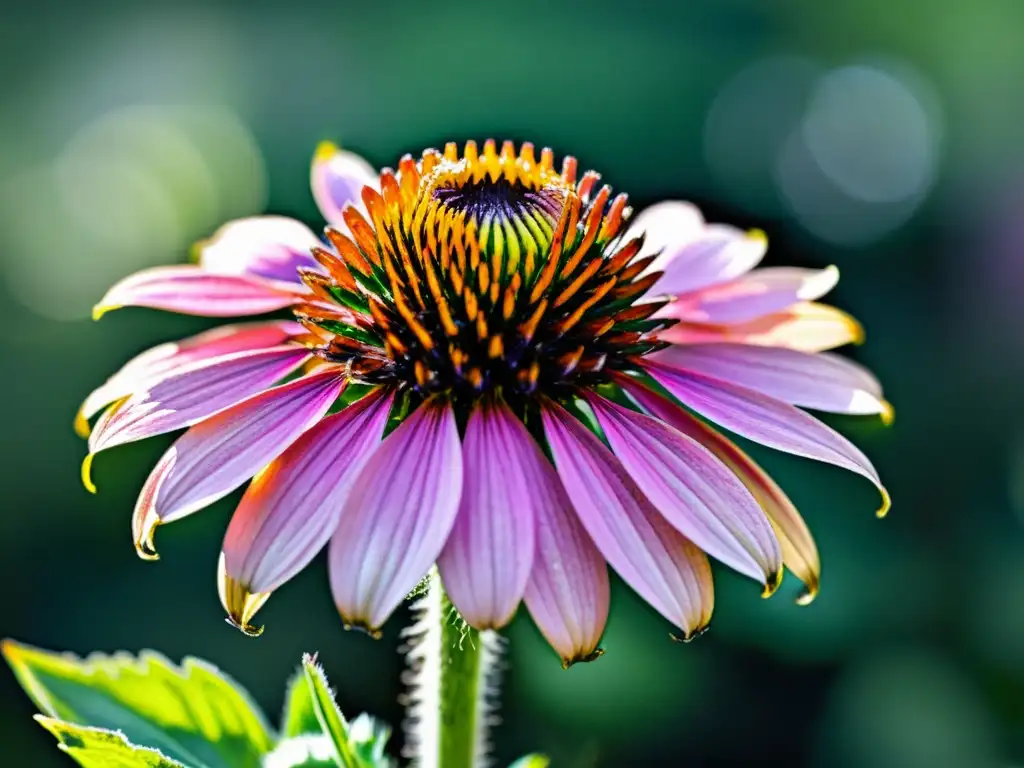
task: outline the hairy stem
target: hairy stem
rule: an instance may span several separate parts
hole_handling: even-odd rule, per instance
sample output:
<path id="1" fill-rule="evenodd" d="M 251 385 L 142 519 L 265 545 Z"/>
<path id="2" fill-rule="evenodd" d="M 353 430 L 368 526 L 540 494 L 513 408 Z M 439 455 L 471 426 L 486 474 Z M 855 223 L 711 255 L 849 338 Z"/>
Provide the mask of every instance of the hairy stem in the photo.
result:
<path id="1" fill-rule="evenodd" d="M 407 756 L 420 768 L 475 768 L 488 764 L 488 730 L 493 721 L 498 689 L 497 663 L 501 649 L 501 638 L 492 631 L 477 632 L 462 621 L 450 603 L 435 569 L 430 575 L 426 593 L 416 604 L 417 621 L 404 632 L 410 639 L 408 647 L 409 672 L 406 680 L 410 687 L 407 699 Z"/>

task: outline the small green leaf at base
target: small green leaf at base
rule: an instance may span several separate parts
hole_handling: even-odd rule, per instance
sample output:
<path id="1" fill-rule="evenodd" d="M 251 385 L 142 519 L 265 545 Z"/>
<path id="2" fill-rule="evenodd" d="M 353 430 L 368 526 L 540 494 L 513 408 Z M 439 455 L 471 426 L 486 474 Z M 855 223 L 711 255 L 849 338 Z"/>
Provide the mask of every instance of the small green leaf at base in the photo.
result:
<path id="1" fill-rule="evenodd" d="M 38 714 L 35 719 L 58 739 L 60 749 L 85 768 L 186 768 L 184 764 L 169 758 L 157 750 L 132 744 L 121 732 L 77 725 Z"/>
<path id="2" fill-rule="evenodd" d="M 138 658 L 125 654 L 106 656 L 97 654 L 83 660 L 68 654 L 55 654 L 7 641 L 1 649 L 21 685 L 45 716 L 69 723 L 120 732 L 131 744 L 143 745 L 173 761 L 166 765 L 186 764 L 190 768 L 260 768 L 262 757 L 273 747 L 273 737 L 259 710 L 253 705 L 245 691 L 211 665 L 196 659 L 186 658 L 180 669 L 156 653 L 144 652 Z"/>
<path id="3" fill-rule="evenodd" d="M 509 768 L 546 768 L 550 765 L 550 760 L 547 756 L 538 754 L 530 754 L 520 758 L 510 765 Z"/>
<path id="4" fill-rule="evenodd" d="M 281 726 L 281 734 L 284 739 L 313 734 L 320 735 L 324 733 L 318 718 L 304 668 L 298 671 L 290 680 L 286 691 L 284 711 Z"/>

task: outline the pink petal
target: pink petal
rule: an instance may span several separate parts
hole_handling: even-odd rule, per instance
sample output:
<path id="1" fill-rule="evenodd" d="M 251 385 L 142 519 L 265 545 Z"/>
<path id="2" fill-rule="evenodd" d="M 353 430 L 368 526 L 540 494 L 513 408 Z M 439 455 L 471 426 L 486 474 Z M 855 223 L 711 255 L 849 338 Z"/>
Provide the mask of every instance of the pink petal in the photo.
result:
<path id="1" fill-rule="evenodd" d="M 729 282 L 682 294 L 658 313 L 661 317 L 670 317 L 688 322 L 720 324 L 741 323 L 784 310 L 799 302 L 818 299 L 832 289 L 838 281 L 839 271 L 834 266 L 819 270 L 813 270 L 783 267 L 758 269 Z"/>
<path id="2" fill-rule="evenodd" d="M 890 504 L 889 496 L 870 461 L 851 443 L 821 422 L 795 407 L 747 388 L 700 374 L 671 369 L 652 361 L 647 371 L 673 395 L 695 411 L 728 430 L 759 443 L 786 452 L 835 465 L 859 474 L 873 482 L 882 494 L 883 504 L 877 513 L 881 516 L 887 512 Z"/>
<path id="3" fill-rule="evenodd" d="M 375 189 L 379 188 L 379 177 L 374 168 L 359 155 L 342 149 L 328 142 L 324 142 L 316 149 L 311 168 L 311 185 L 314 197 L 324 219 L 330 224 L 341 227 L 346 226 L 341 212 L 345 206 L 351 204 L 358 208 L 363 208 L 361 193 L 364 186 L 369 186 Z"/>
<path id="4" fill-rule="evenodd" d="M 248 397 L 264 390 L 294 371 L 311 356 L 308 350 L 296 345 L 282 345 L 262 350 L 240 352 L 195 362 L 146 383 L 145 388 L 137 391 L 118 407 L 108 410 L 97 423 L 89 439 L 89 449 L 92 454 L 118 445 L 143 439 L 192 425 Z"/>
<path id="5" fill-rule="evenodd" d="M 222 574 L 225 608 L 237 626 L 250 631 L 249 623 L 255 611 L 247 612 L 246 606 L 260 606 L 268 595 L 302 570 L 325 545 L 336 528 L 343 505 L 360 470 L 380 443 L 393 399 L 391 394 L 378 390 L 339 412 L 323 419 L 303 434 L 252 481 L 233 516 L 225 537 L 222 553 Z"/>
<path id="6" fill-rule="evenodd" d="M 114 285 L 93 309 L 94 320 L 111 310 L 127 306 L 147 307 L 194 315 L 217 317 L 261 314 L 284 308 L 303 298 L 298 292 L 286 290 L 279 284 L 248 276 L 214 274 L 196 265 L 183 265 L 147 269 L 133 274 Z"/>
<path id="7" fill-rule="evenodd" d="M 592 394 L 587 398 L 617 458 L 644 494 L 675 528 L 704 551 L 736 570 L 764 584 L 766 597 L 776 589 L 782 574 L 782 557 L 778 542 L 766 517 L 754 498 L 733 473 L 699 443 L 658 420 L 625 408 Z"/>
<path id="8" fill-rule="evenodd" d="M 294 284 L 297 289 L 305 291 L 297 272 L 299 267 L 320 269 L 311 254 L 311 248 L 323 245 L 309 228 L 294 219 L 276 216 L 261 216 L 232 221 L 220 228 L 210 239 L 197 244 L 200 266 L 211 273 L 222 275 L 249 276 Z"/>
<path id="9" fill-rule="evenodd" d="M 458 515 L 450 535 L 437 563 L 444 586 L 452 602 L 466 621 L 477 629 L 498 628 L 510 621 L 524 593 L 533 560 L 535 540 L 534 528 L 538 507 L 551 501 L 534 493 L 543 482 L 551 466 L 525 427 L 504 402 L 477 406 L 470 415 L 463 440 L 462 458 L 465 478 Z"/>
<path id="10" fill-rule="evenodd" d="M 524 601 L 540 631 L 562 659 L 563 668 L 576 662 L 593 660 L 603 653 L 598 646 L 607 621 L 610 599 L 608 572 L 604 559 L 580 524 L 572 505 L 553 467 L 546 461 L 529 493 L 536 499 L 536 550 L 524 597 Z"/>
<path id="11" fill-rule="evenodd" d="M 863 367 L 837 356 L 825 354 L 813 354 L 782 348 L 759 347 L 737 344 L 704 344 L 672 347 L 656 353 L 649 357 L 670 368 L 700 373 L 736 384 L 791 404 L 823 411 L 852 414 L 885 414 L 891 410 L 883 398 L 879 381 Z"/>
<path id="12" fill-rule="evenodd" d="M 659 254 L 645 272 L 664 271 L 663 277 L 651 288 L 651 294 L 677 294 L 698 289 L 735 278 L 750 270 L 760 262 L 768 245 L 762 232 L 754 231 L 748 233 L 725 225 L 706 225 L 699 210 L 690 203 L 678 201 L 663 201 L 643 210 L 632 222 L 625 236 L 626 241 L 644 233 L 646 242 L 637 257 Z"/>
<path id="13" fill-rule="evenodd" d="M 175 442 L 160 460 L 147 480 L 137 502 L 133 519 L 133 529 L 137 549 L 143 557 L 156 557 L 151 538 L 157 525 L 179 519 L 210 504 L 234 490 L 278 456 L 306 430 L 326 413 L 343 389 L 344 381 L 336 367 L 317 372 L 246 399 L 191 428 Z"/>
<path id="14" fill-rule="evenodd" d="M 835 348 L 850 343 L 861 344 L 864 338 L 864 331 L 858 322 L 846 313 L 826 305 L 810 302 L 801 302 L 781 312 L 768 315 L 747 322 L 727 325 L 712 325 L 681 322 L 658 334 L 658 338 L 676 344 L 730 342 L 752 345 L 785 347 L 810 352 L 816 352 Z"/>
<path id="15" fill-rule="evenodd" d="M 342 511 L 340 522 L 329 547 L 331 585 L 337 607 L 347 624 L 362 627 L 374 633 L 435 563 L 455 522 L 463 481 L 462 457 L 457 424 L 449 403 L 428 402 L 412 413 L 377 449 L 360 473 Z"/>
<path id="16" fill-rule="evenodd" d="M 804 520 L 781 488 L 751 459 L 737 446 L 719 433 L 680 407 L 628 377 L 621 377 L 616 379 L 644 409 L 662 421 L 705 446 L 735 474 L 754 496 L 773 525 L 781 548 L 784 565 L 805 584 L 806 590 L 797 602 L 805 605 L 813 600 L 818 591 L 820 580 L 820 560 L 814 540 Z"/>
<path id="17" fill-rule="evenodd" d="M 713 591 L 710 568 L 705 555 L 666 521 L 650 503 L 604 444 L 560 406 L 550 402 L 541 410 L 544 428 L 559 476 L 583 526 L 604 557 L 627 583 L 645 600 L 689 637 L 701 631 L 709 621 L 713 607 Z"/>

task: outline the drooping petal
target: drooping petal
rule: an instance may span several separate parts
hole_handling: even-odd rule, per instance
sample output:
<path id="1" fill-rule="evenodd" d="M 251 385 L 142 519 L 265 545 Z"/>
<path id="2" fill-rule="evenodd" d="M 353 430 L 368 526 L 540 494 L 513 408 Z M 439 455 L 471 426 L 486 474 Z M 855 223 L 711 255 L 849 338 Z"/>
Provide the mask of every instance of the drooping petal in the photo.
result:
<path id="1" fill-rule="evenodd" d="M 832 289 L 839 280 L 838 268 L 831 266 L 821 270 L 780 267 L 758 269 L 731 281 L 680 295 L 657 314 L 662 317 L 669 317 L 689 322 L 719 324 L 741 323 L 784 310 L 799 302 L 818 299 Z"/>
<path id="2" fill-rule="evenodd" d="M 136 392 L 121 405 L 107 411 L 97 423 L 89 439 L 89 451 L 94 454 L 114 446 L 143 439 L 192 425 L 211 415 L 271 386 L 295 370 L 310 357 L 309 351 L 297 345 L 281 345 L 263 350 L 240 352 L 196 362 L 146 384 L 146 388 Z"/>
<path id="3" fill-rule="evenodd" d="M 351 204 L 359 208 L 363 207 L 361 192 L 364 186 L 370 186 L 377 190 L 379 183 L 379 178 L 373 167 L 359 155 L 342 149 L 329 142 L 324 142 L 316 149 L 311 168 L 311 186 L 314 198 L 324 219 L 329 223 L 336 226 L 345 226 L 341 212 L 346 205 Z"/>
<path id="4" fill-rule="evenodd" d="M 504 402 L 475 407 L 466 426 L 462 451 L 464 478 L 459 511 L 447 543 L 438 560 L 440 574 L 450 599 L 465 620 L 478 629 L 499 628 L 510 621 L 524 593 L 534 555 L 536 515 L 541 504 L 550 503 L 550 499 L 534 490 L 543 484 L 550 464 L 524 426 Z"/>
<path id="5" fill-rule="evenodd" d="M 262 314 L 290 306 L 303 297 L 301 293 L 284 289 L 281 284 L 249 276 L 216 274 L 195 265 L 182 265 L 146 269 L 129 276 L 114 285 L 93 309 L 93 318 L 97 319 L 109 311 L 128 306 L 146 307 L 199 316 L 220 317 Z"/>
<path id="6" fill-rule="evenodd" d="M 782 489 L 741 449 L 718 432 L 666 398 L 650 390 L 629 377 L 621 376 L 616 379 L 645 410 L 672 427 L 702 444 L 723 462 L 752 493 L 771 522 L 781 547 L 784 565 L 805 584 L 805 591 L 798 600 L 802 605 L 811 602 L 818 592 L 820 580 L 820 560 L 816 545 L 804 520 Z"/>
<path id="7" fill-rule="evenodd" d="M 794 405 L 830 412 L 853 414 L 887 414 L 892 410 L 882 397 L 881 385 L 873 375 L 861 366 L 835 355 L 807 353 L 789 349 L 723 343 L 676 346 L 657 352 L 649 357 L 671 368 L 697 372 L 733 383 Z"/>
<path id="8" fill-rule="evenodd" d="M 133 526 L 136 548 L 142 557 L 156 557 L 152 539 L 157 525 L 179 519 L 210 504 L 229 493 L 254 475 L 285 450 L 308 428 L 324 415 L 341 392 L 345 381 L 336 367 L 317 372 L 250 397 L 220 412 L 191 428 L 175 442 L 159 461 L 144 485 L 135 508 Z"/>
<path id="9" fill-rule="evenodd" d="M 336 528 L 344 504 L 356 476 L 380 442 L 393 399 L 391 394 L 378 390 L 339 412 L 325 418 L 308 430 L 253 480 L 232 517 L 223 544 L 221 578 L 224 607 L 235 624 L 248 633 L 258 632 L 249 625 L 254 613 L 268 595 L 302 570 L 326 544 Z"/>
<path id="10" fill-rule="evenodd" d="M 864 339 L 864 330 L 853 317 L 831 306 L 812 302 L 801 302 L 781 312 L 771 314 L 743 323 L 720 325 L 680 322 L 658 333 L 658 338 L 675 344 L 730 342 L 752 345 L 785 347 L 808 352 L 817 352 L 832 349 L 849 343 L 860 344 Z"/>
<path id="11" fill-rule="evenodd" d="M 130 395 L 171 372 L 192 363 L 237 352 L 258 350 L 273 347 L 303 333 L 302 325 L 292 321 L 271 321 L 223 326 L 177 342 L 169 342 L 146 350 L 129 361 L 102 385 L 89 394 L 76 415 L 75 426 L 81 437 L 89 437 L 88 421 L 107 405 Z"/>
<path id="12" fill-rule="evenodd" d="M 782 556 L 777 539 L 765 515 L 751 494 L 728 468 L 698 442 L 658 420 L 625 408 L 595 395 L 589 395 L 588 400 L 615 455 L 643 493 L 670 523 L 701 549 L 725 564 L 765 585 L 765 597 L 777 588 L 782 574 Z"/>
<path id="13" fill-rule="evenodd" d="M 374 633 L 434 564 L 444 545 L 455 520 L 463 483 L 462 455 L 457 426 L 451 406 L 444 402 L 428 402 L 416 410 L 384 441 L 362 469 L 346 501 L 337 528 L 329 546 L 330 581 L 336 605 L 346 623 Z"/>
<path id="14" fill-rule="evenodd" d="M 258 216 L 233 221 L 222 226 L 210 239 L 197 243 L 200 266 L 212 273 L 223 275 L 242 275 L 295 284 L 297 289 L 306 290 L 299 280 L 298 267 L 319 268 L 311 253 L 311 249 L 322 244 L 310 229 L 300 222 L 286 217 L 274 216 Z"/>
<path id="15" fill-rule="evenodd" d="M 689 407 L 722 427 L 761 444 L 792 454 L 832 464 L 859 474 L 874 483 L 882 495 L 882 503 L 877 515 L 884 516 L 890 505 L 889 496 L 872 464 L 860 450 L 836 432 L 815 418 L 793 406 L 744 387 L 700 374 L 672 369 L 651 361 L 647 372 L 673 395 Z"/>
<path id="16" fill-rule="evenodd" d="M 612 454 L 596 436 L 557 404 L 547 403 L 542 410 L 543 425 L 559 476 L 583 526 L 605 559 L 638 594 L 667 619 L 681 629 L 686 640 L 707 626 L 713 607 L 713 590 L 710 567 L 705 554 L 668 523 L 646 498 Z"/>
<path id="17" fill-rule="evenodd" d="M 755 267 L 763 257 L 768 245 L 764 234 L 758 231 L 745 232 L 726 225 L 706 225 L 699 210 L 692 204 L 680 201 L 663 201 L 641 211 L 631 224 L 623 240 L 627 241 L 641 234 L 645 236 L 644 246 L 637 256 L 658 255 L 644 272 L 663 271 L 663 275 L 651 289 L 651 295 L 673 295 L 695 290 L 736 278 Z"/>
<path id="18" fill-rule="evenodd" d="M 605 560 L 581 525 L 563 486 L 554 469 L 546 459 L 537 483 L 529 492 L 536 497 L 536 551 L 524 598 L 527 608 L 544 637 L 560 656 L 564 668 L 581 661 L 591 661 L 604 653 L 597 647 L 606 626 L 610 601 L 609 579 Z"/>

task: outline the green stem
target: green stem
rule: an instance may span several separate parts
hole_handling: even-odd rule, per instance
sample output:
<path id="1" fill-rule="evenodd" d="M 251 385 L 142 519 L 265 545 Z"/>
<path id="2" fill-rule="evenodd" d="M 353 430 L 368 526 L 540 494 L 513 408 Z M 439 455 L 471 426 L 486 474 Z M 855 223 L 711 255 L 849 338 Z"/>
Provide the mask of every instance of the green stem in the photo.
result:
<path id="1" fill-rule="evenodd" d="M 408 653 L 411 669 L 407 729 L 413 764 L 422 768 L 474 768 L 485 764 L 489 745 L 487 736 L 497 691 L 495 668 L 500 651 L 500 638 L 492 631 L 479 632 L 467 626 L 453 609 L 435 569 L 430 575 L 426 594 L 414 607 L 419 620 L 405 632 L 411 638 Z"/>

